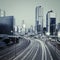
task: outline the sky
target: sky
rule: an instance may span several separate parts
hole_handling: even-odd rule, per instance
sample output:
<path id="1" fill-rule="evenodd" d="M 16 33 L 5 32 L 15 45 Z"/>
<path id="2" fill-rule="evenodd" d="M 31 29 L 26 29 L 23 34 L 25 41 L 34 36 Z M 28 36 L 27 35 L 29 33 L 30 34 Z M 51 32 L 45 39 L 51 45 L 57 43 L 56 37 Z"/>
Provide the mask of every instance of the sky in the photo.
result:
<path id="1" fill-rule="evenodd" d="M 16 25 L 21 27 L 22 23 L 22 21 L 23 19 L 26 25 L 26 27 L 30 27 L 31 25 L 35 26 L 35 10 L 36 6 L 42 6 L 43 8 L 43 14 L 44 14 L 43 18 L 44 22 L 43 22 L 45 27 L 46 23 L 46 15 L 49 10 L 53 10 L 56 14 L 56 19 L 57 23 L 60 22 L 60 0 L 0 0 L 0 9 L 7 11 L 6 12 L 6 16 L 12 16 L 10 15 L 14 16 L 15 20 L 15 23 Z"/>

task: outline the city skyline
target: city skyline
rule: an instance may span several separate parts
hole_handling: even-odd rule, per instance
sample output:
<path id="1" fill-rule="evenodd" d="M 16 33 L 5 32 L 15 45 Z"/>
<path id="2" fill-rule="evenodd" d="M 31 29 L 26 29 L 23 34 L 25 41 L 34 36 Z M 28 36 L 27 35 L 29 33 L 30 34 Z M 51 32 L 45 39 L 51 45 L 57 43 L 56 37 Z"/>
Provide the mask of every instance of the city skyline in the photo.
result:
<path id="1" fill-rule="evenodd" d="M 13 15 L 15 17 L 16 25 L 22 26 L 21 25 L 22 20 L 24 20 L 26 25 L 26 27 L 30 27 L 31 25 L 35 26 L 35 10 L 36 6 L 42 6 L 44 11 L 43 15 L 44 13 L 44 19 L 43 17 L 44 21 L 44 23 L 43 21 L 45 27 L 46 24 L 46 13 L 50 10 L 54 10 L 52 11 L 56 12 L 57 17 L 56 15 L 57 20 L 56 18 L 57 22 L 60 22 L 59 18 L 60 20 L 59 15 L 60 8 L 59 7 L 58 8 L 59 4 L 60 1 L 58 0 L 49 0 L 51 1 L 47 0 L 43 0 L 45 1 L 39 0 L 32 0 L 34 1 L 30 0 L 0 0 L 0 7 L 1 9 L 6 11 L 6 15 L 8 16 Z"/>

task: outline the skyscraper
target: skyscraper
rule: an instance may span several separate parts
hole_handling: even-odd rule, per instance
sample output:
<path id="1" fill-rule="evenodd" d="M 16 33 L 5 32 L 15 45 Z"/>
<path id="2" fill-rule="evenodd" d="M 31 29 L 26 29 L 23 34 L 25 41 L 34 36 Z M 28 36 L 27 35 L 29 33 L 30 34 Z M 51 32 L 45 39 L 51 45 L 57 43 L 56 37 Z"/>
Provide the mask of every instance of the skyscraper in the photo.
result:
<path id="1" fill-rule="evenodd" d="M 25 33 L 26 26 L 24 20 L 22 20 L 22 25 L 21 27 L 22 33 L 23 36 Z"/>
<path id="2" fill-rule="evenodd" d="M 46 25 L 47 33 L 49 33 L 51 35 L 55 35 L 56 29 L 56 15 L 55 17 L 56 14 L 51 10 L 50 12 L 49 10 L 46 16 Z"/>
<path id="3" fill-rule="evenodd" d="M 43 30 L 43 8 L 41 6 L 37 6 L 35 10 L 35 21 L 36 23 L 35 24 L 36 32 L 42 34 Z"/>

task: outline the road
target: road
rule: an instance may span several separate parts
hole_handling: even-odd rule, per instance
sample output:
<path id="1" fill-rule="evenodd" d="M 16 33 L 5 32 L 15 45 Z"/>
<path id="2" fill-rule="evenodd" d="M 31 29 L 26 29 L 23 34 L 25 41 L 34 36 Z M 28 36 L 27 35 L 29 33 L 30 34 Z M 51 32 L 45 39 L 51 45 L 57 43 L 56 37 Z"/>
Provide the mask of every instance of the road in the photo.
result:
<path id="1" fill-rule="evenodd" d="M 20 42 L 17 44 L 15 44 L 5 49 L 0 51 L 0 60 L 13 60 L 13 58 L 14 58 L 21 53 L 23 52 L 21 51 L 25 51 L 24 50 L 28 45 L 29 47 L 30 41 L 29 40 L 21 39 L 20 38 Z"/>
<path id="2" fill-rule="evenodd" d="M 4 50 L 0 52 L 0 60 L 60 60 L 60 52 L 57 48 L 56 50 L 56 46 L 55 48 L 54 46 L 50 44 L 50 42 L 41 41 L 43 40 L 41 39 L 28 38 L 24 38 L 26 39 L 21 40 L 19 44 L 14 45 L 10 47 L 9 46 L 9 50 L 7 47 L 7 50 L 6 48 L 4 52 Z"/>

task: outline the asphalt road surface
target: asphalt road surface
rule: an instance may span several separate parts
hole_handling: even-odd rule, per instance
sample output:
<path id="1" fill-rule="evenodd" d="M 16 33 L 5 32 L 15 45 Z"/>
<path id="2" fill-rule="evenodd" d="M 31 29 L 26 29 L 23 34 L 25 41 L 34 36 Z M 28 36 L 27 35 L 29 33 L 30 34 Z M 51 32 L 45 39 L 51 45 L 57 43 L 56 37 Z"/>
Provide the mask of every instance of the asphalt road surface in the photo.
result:
<path id="1" fill-rule="evenodd" d="M 21 41 L 17 44 L 15 44 L 5 49 L 0 51 L 0 60 L 13 60 L 13 58 L 14 58 L 21 53 L 22 53 L 23 50 L 24 52 L 24 48 L 25 50 L 28 45 L 29 47 L 30 41 L 29 40 L 21 39 L 19 40 Z"/>
<path id="2" fill-rule="evenodd" d="M 55 47 L 48 42 L 45 42 L 40 39 L 28 38 L 24 38 L 26 39 L 21 40 L 19 44 L 14 45 L 2 51 L 0 51 L 0 60 L 60 60 L 60 52 L 57 48 L 56 50 L 56 47 Z"/>

